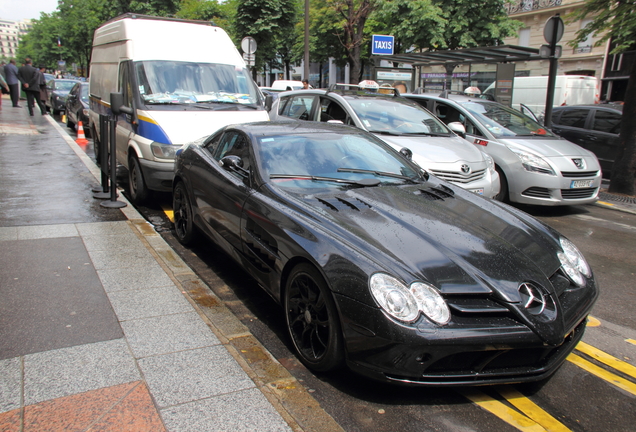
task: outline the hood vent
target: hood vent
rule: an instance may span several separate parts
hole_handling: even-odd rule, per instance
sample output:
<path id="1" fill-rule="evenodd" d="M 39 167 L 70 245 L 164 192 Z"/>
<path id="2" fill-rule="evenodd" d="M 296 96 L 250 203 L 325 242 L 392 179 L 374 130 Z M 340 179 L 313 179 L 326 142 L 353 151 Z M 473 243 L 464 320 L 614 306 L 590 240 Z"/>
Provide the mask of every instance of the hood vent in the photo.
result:
<path id="1" fill-rule="evenodd" d="M 439 186 L 426 189 L 419 189 L 420 195 L 427 199 L 431 201 L 436 200 L 443 200 L 447 198 L 454 198 L 454 191 L 451 189 L 443 185 L 439 185 Z"/>
<path id="2" fill-rule="evenodd" d="M 360 211 L 360 208 L 350 201 L 339 197 L 335 197 L 329 200 L 318 198 L 316 199 L 326 207 L 334 211 L 351 210 Z M 369 205 L 361 201 L 360 202 L 370 207 Z"/>

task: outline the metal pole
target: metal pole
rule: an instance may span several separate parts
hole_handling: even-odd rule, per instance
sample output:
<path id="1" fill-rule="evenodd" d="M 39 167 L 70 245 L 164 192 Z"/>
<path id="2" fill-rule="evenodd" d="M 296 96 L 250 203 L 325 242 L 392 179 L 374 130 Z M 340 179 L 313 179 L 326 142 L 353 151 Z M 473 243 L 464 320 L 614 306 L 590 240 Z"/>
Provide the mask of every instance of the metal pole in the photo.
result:
<path id="1" fill-rule="evenodd" d="M 110 200 L 101 202 L 100 205 L 107 208 L 121 208 L 128 205 L 124 202 L 117 201 L 116 178 L 116 169 L 117 165 L 116 156 L 116 135 L 117 115 L 112 114 L 109 120 L 108 119 L 110 134 L 109 132 L 110 155 L 110 188 L 111 196 Z"/>
<path id="2" fill-rule="evenodd" d="M 558 66 L 558 60 L 556 57 L 556 47 L 558 40 L 558 33 L 555 26 L 555 30 L 553 33 L 550 43 L 549 71 L 547 87 L 547 92 L 545 112 L 544 125 L 547 129 L 551 127 L 551 118 L 554 98 L 556 78 Z M 559 17 L 559 13 L 554 16 Z"/>
<path id="3" fill-rule="evenodd" d="M 304 69 L 303 73 L 304 75 L 304 79 L 308 80 L 309 76 L 309 0 L 305 0 L 305 24 L 304 47 Z"/>

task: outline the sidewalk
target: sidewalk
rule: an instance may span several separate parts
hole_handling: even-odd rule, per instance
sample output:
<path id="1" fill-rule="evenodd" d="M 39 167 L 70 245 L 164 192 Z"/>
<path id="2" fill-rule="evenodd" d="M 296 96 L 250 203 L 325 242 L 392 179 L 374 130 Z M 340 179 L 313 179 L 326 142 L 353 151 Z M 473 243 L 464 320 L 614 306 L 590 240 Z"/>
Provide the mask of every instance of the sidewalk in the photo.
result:
<path id="1" fill-rule="evenodd" d="M 130 204 L 121 209 L 104 209 L 92 196 L 91 188 L 98 186 L 99 170 L 83 151 L 49 115 L 29 117 L 25 107 L 15 108 L 4 98 L 0 118 L 0 431 L 321 431 L 342 430 L 305 389 L 265 349 Z"/>

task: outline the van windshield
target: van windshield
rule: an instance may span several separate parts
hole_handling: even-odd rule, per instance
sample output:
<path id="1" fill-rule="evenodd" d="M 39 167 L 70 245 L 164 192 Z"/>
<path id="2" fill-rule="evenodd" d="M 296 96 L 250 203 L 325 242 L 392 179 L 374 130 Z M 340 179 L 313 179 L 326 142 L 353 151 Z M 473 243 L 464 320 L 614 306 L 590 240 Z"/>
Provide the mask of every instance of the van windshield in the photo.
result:
<path id="1" fill-rule="evenodd" d="M 248 105 L 261 103 L 259 94 L 246 69 L 232 65 L 206 63 L 167 61 L 143 61 L 135 62 L 135 71 L 139 88 L 139 93 L 145 104 L 199 103 L 224 103 Z"/>
<path id="2" fill-rule="evenodd" d="M 495 102 L 481 101 L 472 100 L 469 102 L 464 102 L 460 104 L 477 118 L 479 122 L 491 132 L 496 137 L 527 136 L 534 136 L 553 137 L 554 135 L 549 131 L 529 117 L 516 110 Z"/>

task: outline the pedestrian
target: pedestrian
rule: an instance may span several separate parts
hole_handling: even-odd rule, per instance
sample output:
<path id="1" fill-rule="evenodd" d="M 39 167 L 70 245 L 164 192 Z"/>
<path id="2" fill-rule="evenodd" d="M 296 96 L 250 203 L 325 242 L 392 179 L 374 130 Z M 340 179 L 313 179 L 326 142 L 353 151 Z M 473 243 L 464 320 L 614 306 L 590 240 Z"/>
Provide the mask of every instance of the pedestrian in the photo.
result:
<path id="1" fill-rule="evenodd" d="M 5 71 L 5 78 L 8 85 L 13 108 L 14 107 L 19 107 L 18 102 L 19 102 L 20 88 L 19 86 L 20 82 L 18 76 L 18 69 L 16 65 L 15 59 L 11 59 L 9 63 L 5 65 L 4 69 Z"/>
<path id="2" fill-rule="evenodd" d="M 20 67 L 18 73 L 18 79 L 22 82 L 23 88 L 27 97 L 27 104 L 30 116 L 33 116 L 34 102 L 37 102 L 43 116 L 46 114 L 46 108 L 42 103 L 40 99 L 40 83 L 42 74 L 39 70 L 32 66 L 32 62 L 30 58 L 26 58 L 24 66 Z"/>
<path id="3" fill-rule="evenodd" d="M 2 74 L 0 74 L 0 88 L 1 86 L 3 91 L 6 90 L 8 94 L 9 90 L 9 88 Z M 0 108 L 2 103 L 2 98 L 0 96 Z"/>
<path id="4" fill-rule="evenodd" d="M 44 74 L 46 70 L 46 67 L 42 65 L 39 66 L 40 74 L 40 99 L 46 110 L 46 100 L 47 102 L 49 96 L 48 93 L 46 78 L 45 78 Z"/>
<path id="5" fill-rule="evenodd" d="M 310 87 L 309 88 L 309 83 L 307 79 L 303 79 L 302 81 L 303 87 L 303 89 L 309 89 Z"/>

